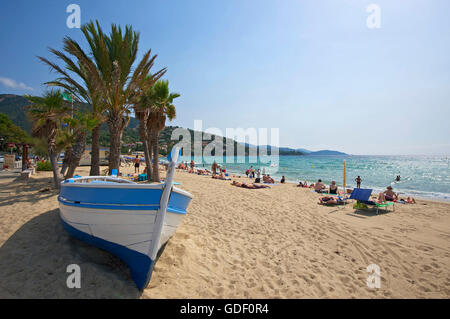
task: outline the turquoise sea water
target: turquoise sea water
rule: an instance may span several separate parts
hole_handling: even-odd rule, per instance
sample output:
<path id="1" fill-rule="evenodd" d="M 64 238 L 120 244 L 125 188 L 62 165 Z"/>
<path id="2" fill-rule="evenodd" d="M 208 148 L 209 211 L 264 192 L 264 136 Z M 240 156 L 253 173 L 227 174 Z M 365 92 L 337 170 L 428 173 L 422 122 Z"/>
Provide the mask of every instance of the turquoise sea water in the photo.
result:
<path id="1" fill-rule="evenodd" d="M 343 183 L 343 162 L 346 161 L 347 181 L 347 186 L 352 187 L 356 186 L 355 179 L 359 174 L 362 179 L 361 188 L 371 188 L 376 191 L 383 190 L 389 185 L 402 194 L 450 201 L 450 159 L 442 156 L 279 156 L 278 165 L 269 163 L 263 163 L 255 158 L 232 157 L 224 159 L 222 163 L 216 158 L 217 162 L 232 173 L 245 175 L 245 170 L 251 166 L 263 169 L 278 181 L 283 174 L 287 181 L 297 183 L 301 181 L 315 182 L 320 178 L 327 185 L 334 179 L 340 187 Z M 214 158 L 205 158 L 201 161 L 195 158 L 196 166 L 204 166 L 210 168 Z M 400 182 L 394 182 L 397 175 L 401 176 Z M 190 158 L 184 157 L 180 160 L 189 162 Z"/>

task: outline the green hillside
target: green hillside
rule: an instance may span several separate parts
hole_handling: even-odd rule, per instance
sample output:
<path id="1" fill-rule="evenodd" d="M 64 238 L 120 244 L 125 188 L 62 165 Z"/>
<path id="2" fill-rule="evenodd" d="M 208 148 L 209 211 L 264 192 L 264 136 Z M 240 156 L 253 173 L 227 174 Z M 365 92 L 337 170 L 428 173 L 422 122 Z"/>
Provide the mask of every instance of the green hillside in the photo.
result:
<path id="1" fill-rule="evenodd" d="M 0 113 L 6 114 L 10 118 L 13 123 L 30 134 L 31 128 L 31 124 L 26 114 L 26 108 L 30 103 L 28 100 L 21 96 L 10 94 L 0 94 Z M 122 138 L 123 143 L 122 152 L 127 153 L 130 148 L 127 144 L 135 144 L 140 141 L 139 130 L 139 121 L 131 116 L 129 124 L 125 129 Z M 168 126 L 161 132 L 159 141 L 160 149 L 160 153 L 164 155 L 169 151 L 176 142 L 171 140 L 172 131 L 179 127 L 173 126 Z M 105 123 L 101 126 L 100 135 L 100 146 L 109 146 L 109 130 Z M 75 111 L 79 110 L 83 111 L 88 110 L 92 107 L 85 103 L 74 102 L 73 106 Z M 279 155 L 302 155 L 303 153 L 294 150 L 289 151 L 280 148 Z M 209 144 L 215 138 L 214 134 L 211 139 L 202 142 L 202 148 Z M 193 154 L 194 142 L 193 144 L 194 131 L 189 129 L 192 138 L 191 143 L 192 154 Z M 234 147 L 234 155 L 236 155 L 238 142 L 232 140 Z M 131 149 L 141 151 L 143 146 L 139 144 Z M 225 153 L 227 139 L 223 138 L 223 152 Z M 245 153 L 247 156 L 249 147 L 256 147 L 245 144 Z M 88 135 L 87 143 L 91 144 L 91 134 Z M 269 153 L 270 155 L 270 146 Z"/>

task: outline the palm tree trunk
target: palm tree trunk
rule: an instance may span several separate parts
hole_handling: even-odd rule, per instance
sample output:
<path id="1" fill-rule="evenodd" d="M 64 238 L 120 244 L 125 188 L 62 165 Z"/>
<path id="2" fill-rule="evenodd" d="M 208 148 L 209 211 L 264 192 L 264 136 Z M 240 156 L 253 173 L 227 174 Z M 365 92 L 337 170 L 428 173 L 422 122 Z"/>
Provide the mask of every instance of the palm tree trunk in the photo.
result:
<path id="1" fill-rule="evenodd" d="M 79 132 L 76 138 L 74 145 L 72 149 L 70 158 L 68 163 L 69 167 L 67 173 L 65 177 L 67 179 L 73 177 L 75 170 L 79 165 L 80 160 L 85 150 L 87 134 L 87 132 L 83 130 Z"/>
<path id="2" fill-rule="evenodd" d="M 64 176 L 68 166 L 69 160 L 70 159 L 72 146 L 68 146 L 65 151 L 62 167 L 60 173 L 63 177 Z"/>
<path id="3" fill-rule="evenodd" d="M 124 126 L 124 120 L 121 114 L 111 114 L 109 117 L 107 122 L 109 130 L 110 136 L 110 142 L 109 165 L 109 173 L 110 175 L 113 169 L 117 169 L 117 173 L 119 173 L 120 169 L 121 140 L 123 132 Z"/>
<path id="4" fill-rule="evenodd" d="M 53 172 L 53 176 L 55 188 L 59 189 L 60 187 L 59 179 L 57 169 L 58 171 L 57 162 L 57 157 L 58 155 L 56 151 L 55 150 L 49 149 L 48 151 Z"/>
<path id="5" fill-rule="evenodd" d="M 140 124 L 139 128 L 141 140 L 142 140 L 143 144 L 144 153 L 146 165 L 146 173 L 148 178 L 147 181 L 151 183 L 151 169 L 152 161 L 151 152 L 149 148 L 148 139 L 145 120 L 142 116 L 139 119 Z"/>
<path id="6" fill-rule="evenodd" d="M 152 131 L 151 134 L 151 142 L 153 154 L 153 163 L 152 176 L 151 181 L 154 182 L 160 182 L 159 167 L 159 149 L 158 144 L 159 132 L 157 131 Z"/>
<path id="7" fill-rule="evenodd" d="M 92 142 L 91 157 L 91 161 L 90 176 L 99 176 L 100 174 L 100 147 L 99 143 L 100 129 L 101 124 L 97 125 L 92 131 Z"/>

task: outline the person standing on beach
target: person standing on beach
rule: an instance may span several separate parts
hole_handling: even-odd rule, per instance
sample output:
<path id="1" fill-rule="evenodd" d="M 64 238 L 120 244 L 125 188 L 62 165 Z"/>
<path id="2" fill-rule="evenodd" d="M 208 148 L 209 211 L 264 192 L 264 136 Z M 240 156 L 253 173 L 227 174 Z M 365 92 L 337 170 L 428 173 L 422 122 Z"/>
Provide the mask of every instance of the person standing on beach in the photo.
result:
<path id="1" fill-rule="evenodd" d="M 190 165 L 192 172 L 194 170 L 195 162 L 192 160 L 191 159 Z"/>
<path id="2" fill-rule="evenodd" d="M 261 177 L 261 171 L 259 168 L 257 171 L 256 180 L 255 178 L 255 183 L 260 183 Z"/>
<path id="3" fill-rule="evenodd" d="M 140 160 L 138 156 L 137 154 L 134 163 L 135 161 L 135 174 L 137 169 L 137 173 L 139 173 Z"/>
<path id="4" fill-rule="evenodd" d="M 362 179 L 361 180 L 360 176 L 356 176 L 358 177 L 355 179 L 357 186 L 355 187 L 360 188 L 361 183 Z"/>

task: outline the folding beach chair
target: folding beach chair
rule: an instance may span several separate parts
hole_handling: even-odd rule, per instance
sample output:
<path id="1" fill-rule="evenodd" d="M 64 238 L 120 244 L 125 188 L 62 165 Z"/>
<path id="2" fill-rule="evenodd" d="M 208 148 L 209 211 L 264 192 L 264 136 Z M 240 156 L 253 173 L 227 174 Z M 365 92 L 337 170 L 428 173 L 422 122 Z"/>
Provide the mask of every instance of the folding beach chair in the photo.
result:
<path id="1" fill-rule="evenodd" d="M 377 215 L 380 208 L 385 208 L 386 213 L 388 211 L 388 207 L 391 206 L 393 207 L 393 211 L 395 210 L 394 203 L 395 202 L 386 202 L 381 204 L 370 200 L 371 192 L 372 194 L 372 189 L 367 189 L 355 188 L 352 192 L 350 197 L 349 198 L 357 201 L 356 206 L 357 209 L 363 209 L 368 207 L 366 206 L 372 206 L 376 207 L 376 213 Z"/>

